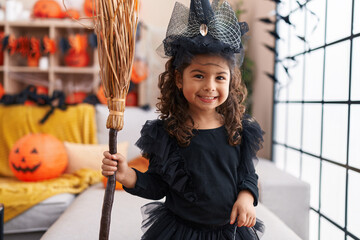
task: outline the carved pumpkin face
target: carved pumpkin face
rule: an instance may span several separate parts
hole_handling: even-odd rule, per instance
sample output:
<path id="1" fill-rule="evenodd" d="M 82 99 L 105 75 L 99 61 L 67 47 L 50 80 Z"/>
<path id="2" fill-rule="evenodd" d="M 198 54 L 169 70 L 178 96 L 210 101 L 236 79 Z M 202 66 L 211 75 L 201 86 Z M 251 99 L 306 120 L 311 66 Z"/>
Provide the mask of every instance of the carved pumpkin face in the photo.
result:
<path id="1" fill-rule="evenodd" d="M 38 0 L 34 5 L 33 10 L 33 14 L 35 17 L 46 18 L 63 18 L 65 15 L 65 13 L 63 12 L 59 3 L 54 0 Z"/>
<path id="2" fill-rule="evenodd" d="M 76 67 L 84 67 L 89 65 L 90 59 L 89 55 L 86 51 L 82 51 L 77 53 L 74 49 L 70 49 L 68 53 L 65 57 L 64 59 L 65 63 L 67 66 Z"/>
<path id="3" fill-rule="evenodd" d="M 19 180 L 26 181 L 39 181 L 58 177 L 65 171 L 68 161 L 66 150 L 63 143 L 51 135 L 47 134 L 42 134 L 28 134 L 17 141 L 14 145 L 9 156 L 9 165 L 14 174 Z"/>

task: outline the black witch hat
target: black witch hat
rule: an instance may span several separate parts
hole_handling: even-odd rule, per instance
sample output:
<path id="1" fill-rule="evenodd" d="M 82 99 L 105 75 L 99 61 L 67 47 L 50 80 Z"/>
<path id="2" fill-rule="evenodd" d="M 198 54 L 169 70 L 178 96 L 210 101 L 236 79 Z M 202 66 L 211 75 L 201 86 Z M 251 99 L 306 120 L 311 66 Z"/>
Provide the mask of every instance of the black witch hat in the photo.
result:
<path id="1" fill-rule="evenodd" d="M 167 30 L 166 37 L 163 41 L 162 45 L 159 49 L 165 56 L 174 57 L 174 66 L 177 67 L 184 62 L 184 58 L 190 58 L 196 54 L 212 53 L 226 55 L 239 54 L 239 61 L 241 65 L 244 53 L 241 38 L 248 30 L 248 25 L 244 22 L 239 23 L 237 18 L 231 7 L 226 1 L 222 2 L 214 0 L 210 6 L 209 0 L 191 0 L 190 9 L 180 3 L 176 2 Z"/>

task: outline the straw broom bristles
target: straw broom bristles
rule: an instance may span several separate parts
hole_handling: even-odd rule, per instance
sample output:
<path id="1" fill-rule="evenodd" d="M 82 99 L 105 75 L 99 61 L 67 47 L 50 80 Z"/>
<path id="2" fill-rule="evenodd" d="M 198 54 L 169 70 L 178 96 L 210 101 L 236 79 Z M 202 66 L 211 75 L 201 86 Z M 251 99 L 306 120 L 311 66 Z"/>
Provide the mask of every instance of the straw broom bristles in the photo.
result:
<path id="1" fill-rule="evenodd" d="M 109 115 L 107 121 L 107 127 L 118 131 L 122 129 L 124 124 L 125 99 L 128 92 L 135 49 L 135 42 L 138 13 L 138 0 L 96 0 L 96 24 L 95 31 L 97 32 L 99 61 L 100 67 L 100 76 L 105 95 L 108 101 Z"/>

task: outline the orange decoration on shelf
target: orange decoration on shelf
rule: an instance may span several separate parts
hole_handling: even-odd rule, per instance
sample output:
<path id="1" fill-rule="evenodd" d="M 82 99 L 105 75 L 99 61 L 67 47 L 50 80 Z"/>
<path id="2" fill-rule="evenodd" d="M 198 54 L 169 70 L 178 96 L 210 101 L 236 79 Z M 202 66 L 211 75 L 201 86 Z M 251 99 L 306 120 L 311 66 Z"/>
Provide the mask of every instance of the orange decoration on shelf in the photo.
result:
<path id="1" fill-rule="evenodd" d="M 40 40 L 36 39 L 35 37 L 31 37 L 30 41 L 31 47 L 30 55 L 31 55 L 35 58 L 40 58 L 41 55 L 40 50 L 41 52 L 40 45 Z"/>
<path id="2" fill-rule="evenodd" d="M 30 39 L 29 41 L 28 37 L 20 37 L 17 39 L 18 51 L 19 53 L 24 56 L 28 56 L 30 52 Z"/>
<path id="3" fill-rule="evenodd" d="M 98 1 L 96 0 L 85 0 L 84 3 L 84 12 L 87 17 L 92 17 L 95 13 L 96 15 L 96 9 L 93 8 L 93 2 Z"/>
<path id="4" fill-rule="evenodd" d="M 15 37 L 13 36 L 15 35 L 10 35 L 9 38 L 8 43 L 8 47 L 10 50 L 10 55 L 12 55 L 16 52 L 17 48 L 17 41 Z"/>
<path id="5" fill-rule="evenodd" d="M 126 98 L 126 106 L 136 106 L 138 105 L 137 98 L 137 93 L 133 91 L 131 92 L 129 92 Z"/>
<path id="6" fill-rule="evenodd" d="M 2 84 L 0 82 L 0 100 L 2 98 L 5 93 L 5 91 Z"/>
<path id="7" fill-rule="evenodd" d="M 103 88 L 103 86 L 101 85 L 98 90 L 97 93 L 97 97 L 101 104 L 105 104 L 105 105 L 107 104 L 107 100 L 104 93 Z"/>
<path id="8" fill-rule="evenodd" d="M 61 8 L 60 4 L 54 0 L 39 0 L 34 4 L 33 9 L 33 15 L 34 17 L 45 18 L 63 18 L 65 15 Z"/>
<path id="9" fill-rule="evenodd" d="M 68 104 L 75 104 L 82 103 L 85 99 L 87 97 L 87 93 L 83 92 L 75 92 L 67 96 L 65 101 L 67 105 Z"/>
<path id="10" fill-rule="evenodd" d="M 56 47 L 56 42 L 48 37 L 49 36 L 45 36 L 43 39 L 44 49 L 44 53 L 48 53 L 52 54 L 56 52 L 57 48 Z"/>
<path id="11" fill-rule="evenodd" d="M 53 136 L 48 134 L 36 133 L 38 134 L 29 134 L 19 139 L 14 145 L 9 155 L 9 165 L 14 174 L 19 180 L 26 181 L 38 181 L 55 178 L 61 175 L 66 169 L 68 162 L 67 153 L 63 143 Z"/>
<path id="12" fill-rule="evenodd" d="M 68 53 L 66 55 L 64 59 L 65 63 L 67 66 L 76 67 L 84 67 L 89 65 L 90 59 L 89 54 L 85 51 L 84 51 L 77 53 L 74 49 L 70 49 Z"/>
<path id="13" fill-rule="evenodd" d="M 131 79 L 132 82 L 136 84 L 137 84 L 147 79 L 148 73 L 148 69 L 147 64 L 143 61 L 139 60 L 135 60 L 132 68 Z"/>
<path id="14" fill-rule="evenodd" d="M 66 17 L 75 19 L 79 19 L 80 17 L 79 11 L 78 11 L 74 9 L 68 9 L 65 13 Z"/>
<path id="15" fill-rule="evenodd" d="M 88 35 L 77 34 L 69 36 L 69 43 L 72 49 L 74 49 L 76 53 L 77 53 L 81 52 L 86 51 L 88 45 L 87 36 Z"/>
<path id="16" fill-rule="evenodd" d="M 2 47 L 0 50 L 0 66 L 3 66 L 4 62 L 4 52 L 2 51 Z"/>
<path id="17" fill-rule="evenodd" d="M 32 54 L 28 55 L 27 60 L 27 65 L 30 67 L 38 67 L 39 63 L 40 56 L 34 55 L 30 55 Z"/>

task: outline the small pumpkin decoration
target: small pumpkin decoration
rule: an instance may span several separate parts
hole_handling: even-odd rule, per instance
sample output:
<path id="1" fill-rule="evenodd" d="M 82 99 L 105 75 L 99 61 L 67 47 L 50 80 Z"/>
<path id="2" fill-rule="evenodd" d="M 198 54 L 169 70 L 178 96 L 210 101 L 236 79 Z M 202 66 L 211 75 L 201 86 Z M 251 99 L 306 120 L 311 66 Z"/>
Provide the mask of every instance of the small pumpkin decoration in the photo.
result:
<path id="1" fill-rule="evenodd" d="M 92 17 L 95 13 L 96 15 L 96 9 L 93 8 L 93 2 L 98 1 L 96 0 L 85 0 L 84 3 L 84 12 L 87 17 Z"/>
<path id="2" fill-rule="evenodd" d="M 38 85 L 39 86 L 35 86 L 36 90 L 36 94 L 39 95 L 48 95 L 48 88 L 44 86 Z M 26 100 L 24 103 L 24 105 L 29 106 L 33 106 L 37 104 L 34 101 L 30 100 Z M 45 102 L 43 101 L 39 101 L 39 103 L 43 104 Z"/>
<path id="3" fill-rule="evenodd" d="M 128 163 L 129 167 L 134 168 L 143 173 L 147 171 L 149 166 L 149 161 L 145 158 L 141 156 L 139 156 L 132 160 Z M 122 184 L 117 181 L 116 182 L 115 190 L 123 190 L 123 188 Z M 104 188 L 106 188 L 108 178 L 107 177 L 103 177 L 102 180 Z"/>
<path id="4" fill-rule="evenodd" d="M 74 9 L 68 9 L 65 13 L 66 17 L 75 19 L 79 19 L 80 17 L 79 11 L 78 11 Z"/>
<path id="5" fill-rule="evenodd" d="M 87 97 L 87 93 L 83 92 L 75 92 L 67 96 L 65 101 L 67 105 L 68 104 L 75 104 L 82 103 L 85 99 Z"/>
<path id="6" fill-rule="evenodd" d="M 65 14 L 64 13 L 61 8 L 60 4 L 54 0 L 39 0 L 34 4 L 33 9 L 33 13 L 34 17 L 45 18 L 63 18 Z"/>
<path id="7" fill-rule="evenodd" d="M 97 93 L 97 97 L 101 104 L 105 104 L 105 105 L 107 104 L 107 100 L 104 93 L 103 88 L 103 86 L 101 85 L 98 90 Z"/>
<path id="8" fill-rule="evenodd" d="M 70 49 L 66 55 L 64 59 L 65 63 L 67 66 L 76 67 L 84 67 L 89 65 L 90 59 L 89 54 L 85 51 L 77 52 L 73 49 Z"/>
<path id="9" fill-rule="evenodd" d="M 28 54 L 27 61 L 27 65 L 30 67 L 38 67 L 39 63 L 40 56 L 30 54 L 29 56 Z"/>
<path id="10" fill-rule="evenodd" d="M 126 106 L 137 106 L 138 104 L 137 97 L 138 99 L 137 94 L 135 91 L 130 91 L 132 92 L 129 92 L 126 98 Z"/>
<path id="11" fill-rule="evenodd" d="M 2 98 L 5 93 L 5 91 L 2 84 L 0 82 L 0 100 Z"/>
<path id="12" fill-rule="evenodd" d="M 38 181 L 55 178 L 61 175 L 65 171 L 68 161 L 67 153 L 63 143 L 53 136 L 48 134 L 36 133 L 38 134 L 29 134 L 19 139 L 14 145 L 9 155 L 9 164 L 12 171 L 19 180 L 26 181 Z"/>
<path id="13" fill-rule="evenodd" d="M 148 75 L 148 69 L 147 65 L 144 61 L 137 59 L 135 59 L 133 64 L 131 76 L 131 81 L 136 84 L 140 83 L 146 79 Z"/>

